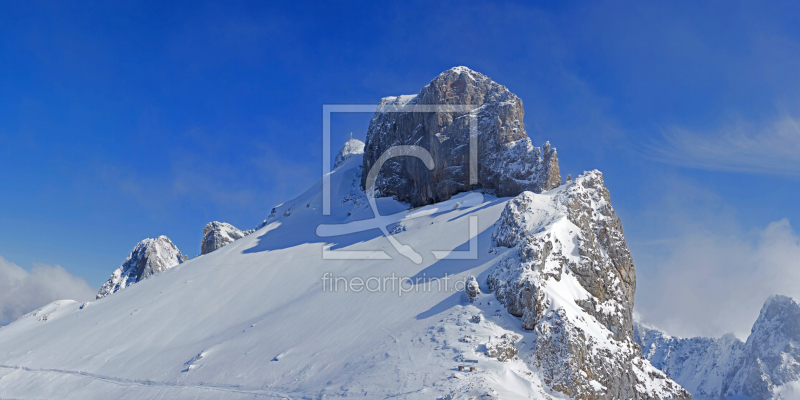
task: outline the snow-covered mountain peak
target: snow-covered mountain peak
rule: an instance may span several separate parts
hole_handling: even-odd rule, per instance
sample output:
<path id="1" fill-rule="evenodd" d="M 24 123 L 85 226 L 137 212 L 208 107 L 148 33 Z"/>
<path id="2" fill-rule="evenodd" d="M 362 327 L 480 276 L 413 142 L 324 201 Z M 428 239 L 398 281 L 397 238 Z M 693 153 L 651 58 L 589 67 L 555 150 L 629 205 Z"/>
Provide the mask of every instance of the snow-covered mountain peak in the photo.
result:
<path id="1" fill-rule="evenodd" d="M 201 246 L 201 255 L 204 255 L 214 251 L 234 241 L 242 238 L 254 232 L 253 230 L 242 231 L 230 224 L 216 221 L 212 221 L 206 225 L 203 232 L 203 238 Z"/>
<path id="2" fill-rule="evenodd" d="M 774 295 L 767 299 L 760 312 L 759 316 L 751 330 L 751 334 L 760 333 L 758 334 L 770 333 L 778 331 L 782 332 L 789 337 L 796 337 L 800 338 L 800 331 L 797 324 L 800 323 L 800 307 L 796 301 L 790 297 L 782 295 Z"/>
<path id="3" fill-rule="evenodd" d="M 357 139 L 351 137 L 343 146 L 338 152 L 335 158 L 334 165 L 334 169 L 338 167 L 343 164 L 350 159 L 357 156 L 363 156 L 365 143 Z"/>
<path id="4" fill-rule="evenodd" d="M 109 295 L 147 278 L 178 265 L 184 261 L 184 257 L 168 237 L 162 235 L 154 239 L 149 238 L 143 240 L 137 244 L 123 265 L 113 272 L 109 279 L 101 288 L 97 295 L 98 299 Z"/>
<path id="5" fill-rule="evenodd" d="M 765 302 L 746 342 L 740 340 L 730 333 L 720 338 L 677 338 L 641 323 L 636 323 L 636 339 L 645 357 L 697 397 L 741 396 L 757 399 L 789 399 L 800 398 L 800 353 L 798 349 L 800 342 L 800 307 L 796 301 L 786 296 L 777 295 L 771 297 Z"/>
<path id="6" fill-rule="evenodd" d="M 776 295 L 769 298 L 764 304 L 747 340 L 742 365 L 733 378 L 728 389 L 728 394 L 744 394 L 759 398 L 771 398 L 782 395 L 786 398 L 798 398 L 792 396 L 800 396 L 800 305 L 791 297 Z"/>
<path id="7" fill-rule="evenodd" d="M 540 149 L 532 146 L 522 123 L 522 102 L 504 87 L 473 71 L 456 68 L 444 72 L 416 95 L 388 99 L 405 105 L 467 102 L 480 107 L 472 113 L 375 113 L 363 157 L 350 157 L 304 193 L 275 207 L 257 231 L 180 265 L 181 253 L 148 241 L 144 258 L 137 249 L 109 284 L 109 293 L 144 277 L 135 274 L 141 259 L 164 259 L 174 267 L 113 296 L 82 306 L 73 302 L 54 305 L 47 321 L 26 318 L 0 329 L 0 398 L 190 398 L 215 399 L 276 398 L 535 399 L 686 399 L 688 393 L 642 357 L 632 339 L 632 313 L 635 270 L 600 171 L 590 171 L 560 187 L 556 150 L 547 143 Z M 386 164 L 381 196 L 372 205 L 361 185 L 374 157 L 395 144 L 419 144 L 435 156 L 436 169 L 423 171 L 402 158 Z M 469 184 L 470 117 L 478 118 L 479 184 Z M 234 239 L 232 225 L 213 222 L 203 234 Z M 402 252 L 409 248 L 421 255 L 418 263 Z M 329 196 L 323 194 L 323 182 L 329 182 Z"/>

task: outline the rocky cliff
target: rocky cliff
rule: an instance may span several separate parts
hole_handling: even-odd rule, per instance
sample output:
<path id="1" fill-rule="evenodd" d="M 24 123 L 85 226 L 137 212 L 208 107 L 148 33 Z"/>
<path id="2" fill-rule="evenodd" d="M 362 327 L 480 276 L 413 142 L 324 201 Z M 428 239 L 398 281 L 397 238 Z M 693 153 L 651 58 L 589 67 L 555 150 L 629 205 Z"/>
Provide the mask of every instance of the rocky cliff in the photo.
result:
<path id="1" fill-rule="evenodd" d="M 554 190 L 538 194 L 526 192 L 509 201 L 495 227 L 493 238 L 497 246 L 514 247 L 516 251 L 505 257 L 489 275 L 488 284 L 510 313 L 521 318 L 522 328 L 536 331 L 537 339 L 530 349 L 519 354 L 525 361 L 540 370 L 547 385 L 575 399 L 687 399 L 691 396 L 677 384 L 643 358 L 634 341 L 632 312 L 635 287 L 635 269 L 623 233 L 621 224 L 614 211 L 600 171 L 590 171 Z"/>
<path id="2" fill-rule="evenodd" d="M 704 397 L 741 396 L 758 399 L 796 398 L 800 397 L 800 322 L 800 305 L 794 300 L 785 296 L 773 296 L 765 302 L 746 342 L 742 342 L 731 335 L 716 339 L 698 337 L 694 338 L 676 338 L 654 328 L 641 323 L 636 323 L 636 341 L 641 347 L 645 357 L 696 396 Z"/>
<path id="3" fill-rule="evenodd" d="M 201 255 L 204 255 L 214 251 L 232 242 L 248 235 L 255 231 L 253 230 L 242 231 L 230 224 L 216 221 L 214 221 L 207 224 L 204 229 L 201 247 Z"/>
<path id="4" fill-rule="evenodd" d="M 137 244 L 123 265 L 113 272 L 109 279 L 101 288 L 96 297 L 101 298 L 114 293 L 140 281 L 178 265 L 184 262 L 184 257 L 175 245 L 167 237 L 162 235 L 155 239 L 145 239 Z"/>
<path id="5" fill-rule="evenodd" d="M 382 98 L 368 129 L 363 162 L 362 189 L 366 184 L 367 173 L 388 149 L 401 145 L 415 145 L 423 148 L 431 154 L 435 165 L 430 171 L 420 159 L 409 157 L 398 157 L 388 160 L 383 166 L 376 182 L 377 197 L 394 196 L 415 206 L 447 200 L 454 194 L 465 191 L 479 189 L 501 196 L 515 196 L 524 191 L 540 192 L 559 186 L 561 181 L 556 150 L 547 143 L 540 149 L 533 146 L 525 130 L 523 119 L 524 113 L 522 101 L 507 89 L 484 75 L 464 67 L 456 67 L 442 73 L 422 89 L 417 95 Z M 477 182 L 470 183 L 470 121 L 473 117 L 477 120 Z M 475 105 L 474 111 L 466 112 L 414 112 L 416 106 L 426 105 Z"/>

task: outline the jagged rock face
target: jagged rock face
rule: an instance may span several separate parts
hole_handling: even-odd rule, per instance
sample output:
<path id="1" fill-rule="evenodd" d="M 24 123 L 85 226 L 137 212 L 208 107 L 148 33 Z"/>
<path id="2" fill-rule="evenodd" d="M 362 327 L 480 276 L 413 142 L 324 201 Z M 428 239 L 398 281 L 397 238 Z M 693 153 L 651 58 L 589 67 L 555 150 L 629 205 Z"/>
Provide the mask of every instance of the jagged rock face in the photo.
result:
<path id="1" fill-rule="evenodd" d="M 634 341 L 632 313 L 635 284 L 635 269 L 624 238 L 621 224 L 610 203 L 609 195 L 599 171 L 589 171 L 558 189 L 539 194 L 524 192 L 508 203 L 495 227 L 492 237 L 498 246 L 517 247 L 497 265 L 488 278 L 489 286 L 511 314 L 521 317 L 522 328 L 535 331 L 537 338 L 529 353 L 520 353 L 519 357 L 541 370 L 547 384 L 575 399 L 688 399 L 691 395 L 643 358 Z"/>
<path id="2" fill-rule="evenodd" d="M 733 378 L 727 391 L 728 394 L 741 394 L 750 396 L 760 399 L 772 398 L 778 387 L 786 384 L 800 381 L 800 350 L 798 346 L 800 342 L 800 305 L 794 300 L 788 297 L 778 295 L 772 297 L 765 303 L 746 343 L 742 365 Z"/>
<path id="3" fill-rule="evenodd" d="M 102 286 L 96 297 L 101 298 L 109 295 L 156 274 L 160 273 L 182 263 L 184 258 L 180 251 L 167 237 L 162 235 L 155 239 L 146 239 L 139 242 L 129 256 L 124 264 L 112 273 L 109 280 Z"/>
<path id="4" fill-rule="evenodd" d="M 585 173 L 552 196 L 544 197 L 530 192 L 524 193 L 509 201 L 495 228 L 493 238 L 498 246 L 513 247 L 519 245 L 520 261 L 539 267 L 536 271 L 560 280 L 565 264 L 584 289 L 593 296 L 578 303 L 584 310 L 602 322 L 614 335 L 618 341 L 633 335 L 632 311 L 635 291 L 635 268 L 623 234 L 622 226 L 611 205 L 609 193 L 604 184 L 602 173 L 596 170 Z M 566 257 L 562 251 L 564 244 L 558 238 L 540 234 L 563 222 L 564 217 L 575 227 L 568 236 L 577 240 L 579 257 Z M 522 316 L 525 305 L 516 300 L 511 303 L 512 314 Z M 557 267 L 551 270 L 543 268 L 546 261 L 553 261 Z"/>
<path id="5" fill-rule="evenodd" d="M 334 169 L 338 168 L 341 165 L 352 158 L 360 156 L 363 156 L 364 152 L 365 144 L 360 140 L 352 138 L 346 142 L 344 146 L 340 149 L 335 158 L 334 165 Z"/>
<path id="6" fill-rule="evenodd" d="M 789 398 L 800 395 L 800 352 L 797 347 L 800 342 L 800 307 L 797 302 L 787 296 L 774 296 L 766 301 L 745 344 L 731 335 L 716 339 L 698 337 L 689 339 L 674 338 L 654 328 L 641 324 L 636 325 L 636 339 L 646 358 L 690 391 L 693 395 L 702 397 L 731 396 L 739 395 L 757 399 Z"/>
<path id="7" fill-rule="evenodd" d="M 383 98 L 370 124 L 365 148 L 361 186 L 365 187 L 367 174 L 381 155 L 391 147 L 399 145 L 417 145 L 429 151 L 435 163 L 433 170 L 429 170 L 420 159 L 409 157 L 392 158 L 384 164 L 376 182 L 376 196 L 394 196 L 415 206 L 447 200 L 456 193 L 477 189 L 482 189 L 500 196 L 515 196 L 523 191 L 541 192 L 559 186 L 561 181 L 556 150 L 547 143 L 540 149 L 533 146 L 525 130 L 523 122 L 524 111 L 522 101 L 505 87 L 494 82 L 490 78 L 464 67 L 457 67 L 442 73 L 416 95 Z M 470 139 L 470 116 L 466 113 L 452 113 L 386 112 L 393 107 L 411 107 L 417 105 L 468 105 L 481 106 L 471 113 L 477 116 L 478 141 L 478 183 L 472 186 L 469 181 Z"/>
<path id="8" fill-rule="evenodd" d="M 244 237 L 255 231 L 253 230 L 242 231 L 238 229 L 230 224 L 221 222 L 214 221 L 207 224 L 204 229 L 201 247 L 201 255 L 204 255 L 214 251 L 236 240 Z"/>
<path id="9" fill-rule="evenodd" d="M 729 380 L 741 364 L 745 343 L 731 334 L 716 339 L 700 337 L 688 338 L 677 338 L 655 328 L 642 323 L 636 323 L 634 336 L 637 343 L 641 348 L 643 354 L 651 363 L 676 381 L 694 396 L 701 397 L 719 397 L 725 393 Z"/>

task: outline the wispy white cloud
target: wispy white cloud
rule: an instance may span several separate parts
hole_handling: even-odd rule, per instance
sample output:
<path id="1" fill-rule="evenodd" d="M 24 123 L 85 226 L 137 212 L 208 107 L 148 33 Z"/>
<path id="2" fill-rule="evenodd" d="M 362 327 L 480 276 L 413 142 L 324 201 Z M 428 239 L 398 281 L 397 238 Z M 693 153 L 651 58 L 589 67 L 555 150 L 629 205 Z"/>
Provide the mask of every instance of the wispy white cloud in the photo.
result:
<path id="1" fill-rule="evenodd" d="M 784 112 L 783 114 L 765 123 L 757 124 L 745 121 L 739 118 L 726 126 L 705 132 L 701 132 L 674 127 L 665 131 L 661 140 L 648 148 L 648 154 L 657 160 L 674 164 L 702 169 L 776 174 L 800 176 L 800 119 Z"/>
<path id="2" fill-rule="evenodd" d="M 84 301 L 94 298 L 96 290 L 90 287 L 82 278 L 74 276 L 58 265 L 53 266 L 42 264 L 34 263 L 33 269 L 29 272 L 0 256 L 0 326 L 8 324 L 25 314 L 51 302 L 63 299 L 70 299 L 78 301 Z"/>

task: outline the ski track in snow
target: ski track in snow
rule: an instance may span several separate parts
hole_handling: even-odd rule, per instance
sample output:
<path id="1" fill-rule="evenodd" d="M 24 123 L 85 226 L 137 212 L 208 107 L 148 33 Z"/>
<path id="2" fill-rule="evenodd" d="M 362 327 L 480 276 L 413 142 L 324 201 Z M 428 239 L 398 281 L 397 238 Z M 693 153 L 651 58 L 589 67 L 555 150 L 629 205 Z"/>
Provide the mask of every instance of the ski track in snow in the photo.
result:
<path id="1" fill-rule="evenodd" d="M 256 397 L 279 399 L 289 399 L 292 397 L 285 394 L 274 392 L 270 392 L 260 388 L 252 388 L 235 385 L 207 384 L 183 384 L 179 382 L 167 382 L 148 380 L 135 380 L 102 375 L 79 371 L 75 371 L 55 369 L 32 368 L 20 366 L 10 366 L 0 364 L 0 368 L 5 369 L 26 371 L 27 372 L 51 373 L 84 377 L 111 383 L 123 386 L 137 386 L 154 387 L 177 388 L 186 388 L 211 391 L 216 391 L 249 395 Z"/>

